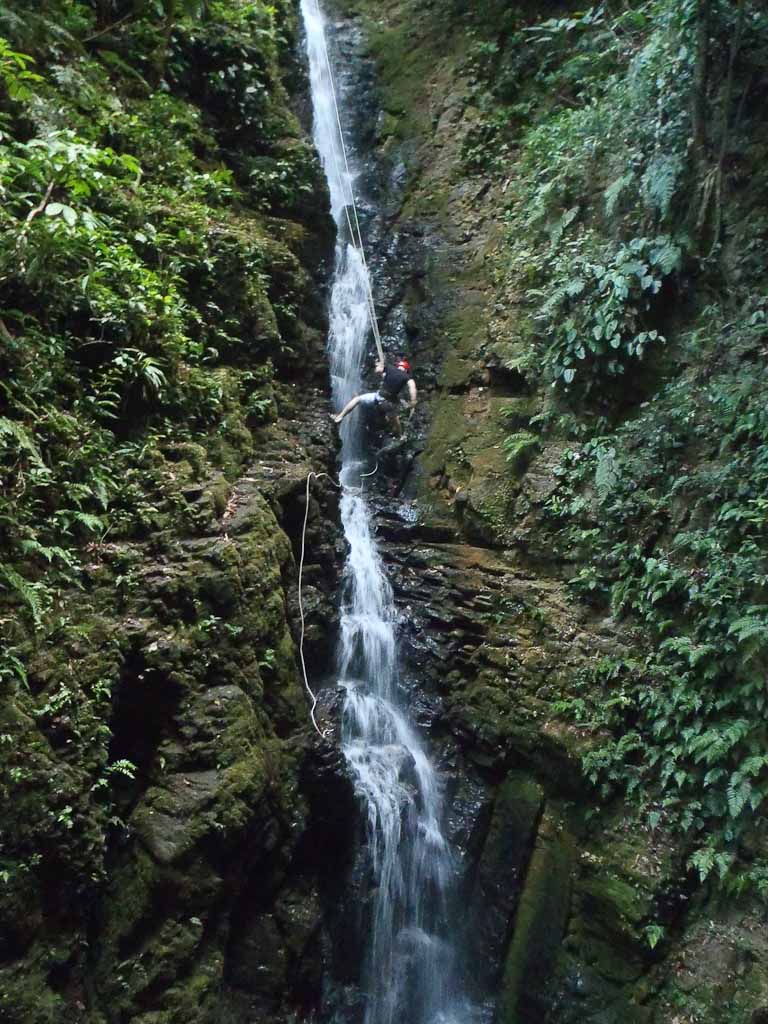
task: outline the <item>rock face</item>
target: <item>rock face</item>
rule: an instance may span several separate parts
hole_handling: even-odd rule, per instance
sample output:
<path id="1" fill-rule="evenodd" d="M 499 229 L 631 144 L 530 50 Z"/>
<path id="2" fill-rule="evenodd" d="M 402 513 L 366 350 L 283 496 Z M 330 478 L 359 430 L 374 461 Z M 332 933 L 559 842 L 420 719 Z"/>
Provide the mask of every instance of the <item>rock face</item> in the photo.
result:
<path id="1" fill-rule="evenodd" d="M 303 89 L 303 78 L 268 50 L 257 70 L 274 87 L 268 99 L 283 162 L 298 149 L 315 203 L 243 206 L 199 214 L 217 253 L 193 298 L 225 319 L 241 349 L 207 378 L 223 410 L 179 425 L 162 423 L 145 437 L 136 423 L 128 440 L 115 438 L 137 452 L 131 478 L 141 522 L 100 532 L 98 540 L 71 553 L 82 561 L 76 587 L 62 585 L 34 628 L 20 619 L 13 627 L 16 676 L 0 672 L 0 781 L 3 803 L 0 849 L 0 1020 L 5 1024 L 232 1024 L 313 1016 L 320 1002 L 327 918 L 344 877 L 357 811 L 338 746 L 313 731 L 299 657 L 303 615 L 303 654 L 315 689 L 333 669 L 337 584 L 343 553 L 338 530 L 335 429 L 330 424 L 324 355 L 326 287 L 334 240 L 321 170 L 301 132 L 285 88 Z M 214 133 L 242 159 L 251 143 L 229 107 L 204 139 L 212 152 Z M 200 47 L 200 65 L 237 39 L 238 24 L 223 40 L 190 30 L 174 38 Z M 296 28 L 296 11 L 281 5 L 281 47 Z M 338 708 L 324 703 L 323 727 L 332 730 Z M 194 127 L 206 115 L 176 99 Z M 183 85 L 194 95 L 208 87 L 214 75 Z M 2 626 L 14 621 L 3 589 Z M 297 571 L 303 544 L 305 553 L 300 596 Z M 258 274 L 250 260 L 257 243 Z"/>
<path id="2" fill-rule="evenodd" d="M 539 438 L 533 418 L 548 409 L 516 317 L 517 296 L 503 290 L 493 270 L 500 257 L 504 181 L 468 179 L 461 164 L 462 145 L 479 114 L 468 98 L 465 57 L 472 42 L 456 5 L 395 0 L 337 0 L 336 47 L 343 61 L 346 88 L 365 99 L 348 126 L 366 156 L 359 186 L 386 226 L 367 225 L 368 254 L 377 284 L 385 347 L 411 352 L 422 400 L 404 455 L 380 473 L 375 503 L 379 539 L 402 612 L 401 639 L 406 656 L 404 676 L 417 720 L 430 733 L 451 797 L 450 830 L 463 864 L 467 968 L 477 999 L 495 1001 L 495 1019 L 504 1024 L 741 1020 L 746 1011 L 761 1016 L 768 977 L 765 952 L 755 948 L 754 920 L 749 910 L 725 915 L 701 894 L 694 898 L 678 837 L 632 825 L 621 804 L 602 803 L 581 772 L 586 734 L 558 716 L 558 701 L 572 696 L 594 654 L 614 658 L 635 639 L 624 626 L 574 598 L 568 582 L 576 570 L 576 555 L 554 548 L 542 508 L 557 488 L 562 446 Z M 717 968 L 704 945 L 705 919 L 731 951 Z M 689 958 L 699 949 L 711 972 L 706 979 Z M 741 957 L 742 975 L 732 965 Z"/>
<path id="3" fill-rule="evenodd" d="M 206 525 L 158 550 L 156 544 L 104 544 L 93 554 L 85 593 L 70 597 L 69 613 L 85 630 L 79 639 L 41 651 L 30 661 L 29 686 L 38 697 L 6 705 L 4 723 L 22 730 L 17 772 L 24 776 L 16 810 L 5 818 L 18 843 L 41 844 L 41 834 L 50 834 L 49 847 L 42 846 L 40 873 L 30 864 L 30 888 L 3 900 L 4 940 L 0 1018 L 10 1022 L 251 1020 L 312 1011 L 319 1001 L 324 908 L 344 863 L 356 812 L 338 749 L 320 741 L 309 726 L 307 700 L 297 662 L 298 616 L 297 569 L 307 473 L 330 465 L 335 450 L 322 392 L 313 392 L 299 419 L 265 433 L 259 459 L 227 491 L 222 514 L 211 512 L 207 483 L 190 495 Z M 312 558 L 305 571 L 306 658 L 315 682 L 331 667 L 336 572 L 336 491 L 322 482 L 311 490 L 307 537 Z M 80 713 L 101 686 L 110 736 L 107 756 L 84 764 L 76 749 L 91 724 Z M 49 806 L 40 805 L 41 777 L 48 776 Z M 45 703 L 46 692 L 61 694 L 64 680 L 68 697 Z M 121 588 L 118 577 L 130 573 L 130 584 Z"/>

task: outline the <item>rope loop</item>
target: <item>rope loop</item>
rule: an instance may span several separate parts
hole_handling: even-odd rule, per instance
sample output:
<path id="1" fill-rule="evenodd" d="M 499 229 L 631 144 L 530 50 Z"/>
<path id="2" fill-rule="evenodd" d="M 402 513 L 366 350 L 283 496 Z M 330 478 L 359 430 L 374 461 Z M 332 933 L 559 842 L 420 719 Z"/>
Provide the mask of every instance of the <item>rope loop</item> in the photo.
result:
<path id="1" fill-rule="evenodd" d="M 306 546 L 306 535 L 309 511 L 311 481 L 327 478 L 334 487 L 342 491 L 347 490 L 352 492 L 356 491 L 362 495 L 363 491 L 363 484 L 358 488 L 347 487 L 339 481 L 335 480 L 329 473 L 310 471 L 307 476 L 305 490 L 305 510 L 302 531 L 299 567 L 298 572 L 298 599 L 300 618 L 300 631 L 299 654 L 305 688 L 311 700 L 310 717 L 313 727 L 322 740 L 328 736 L 328 730 L 321 730 L 317 722 L 315 714 L 318 700 L 308 681 L 308 676 L 304 654 L 305 622 L 302 595 L 302 580 Z M 378 470 L 378 461 L 373 470 L 360 476 L 361 480 L 373 476 Z"/>

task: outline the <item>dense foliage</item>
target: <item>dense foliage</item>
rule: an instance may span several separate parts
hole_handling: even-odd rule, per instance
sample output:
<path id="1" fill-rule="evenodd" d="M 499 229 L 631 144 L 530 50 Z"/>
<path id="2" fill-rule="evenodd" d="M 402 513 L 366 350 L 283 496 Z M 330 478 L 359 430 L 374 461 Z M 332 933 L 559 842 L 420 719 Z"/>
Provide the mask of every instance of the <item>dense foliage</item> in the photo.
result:
<path id="1" fill-rule="evenodd" d="M 86 542 L 140 535 L 157 526 L 160 513 L 188 514 L 173 482 L 192 450 L 184 443 L 206 439 L 191 471 L 204 476 L 206 459 L 228 470 L 254 450 L 251 429 L 275 417 L 274 369 L 297 366 L 306 354 L 307 336 L 297 314 L 299 303 L 317 305 L 296 259 L 303 229 L 271 228 L 268 216 L 299 217 L 310 224 L 321 215 L 305 201 L 317 178 L 316 160 L 286 108 L 281 80 L 295 41 L 295 13 L 291 6 L 215 1 L 204 5 L 65 2 L 3 5 L 0 21 L 0 75 L 4 87 L 0 113 L 0 587 L 22 601 L 37 626 L 60 581 L 76 581 L 76 549 Z M 11 655 L 0 665 L 0 675 L 20 674 L 19 661 Z"/>
<path id="2" fill-rule="evenodd" d="M 153 689 L 160 675 L 148 666 L 158 647 L 136 654 L 135 623 L 114 625 L 139 593 L 141 572 L 185 541 L 220 530 L 231 480 L 253 455 L 276 416 L 296 408 L 291 378 L 312 376 L 310 353 L 322 346 L 322 285 L 308 276 L 331 239 L 319 164 L 290 106 L 286 87 L 296 76 L 296 12 L 292 4 L 214 0 L 204 4 L 25 0 L 0 6 L 0 668 L 0 788 L 6 807 L 0 844 L 0 944 L 6 964 L 40 944 L 42 960 L 16 983 L 13 965 L 3 977 L 0 1017 L 21 1020 L 58 1020 L 64 1005 L 45 980 L 55 961 L 85 956 L 85 944 L 60 954 L 54 943 L 81 926 L 96 888 L 104 885 L 109 851 L 126 836 L 120 815 L 147 778 L 146 708 L 138 711 L 131 739 L 119 736 L 118 710 L 132 729 L 132 707 L 150 694 L 162 714 L 180 681 Z M 197 605 L 186 597 L 186 617 L 170 655 L 184 668 L 187 648 L 206 647 L 215 634 L 218 657 L 245 630 L 211 615 L 203 596 Z M 252 666 L 249 679 L 294 672 L 291 647 L 278 649 L 281 619 L 260 631 L 254 623 L 240 645 L 261 644 L 261 661 Z M 263 587 L 273 586 L 270 554 L 260 553 Z M 193 656 L 201 674 L 209 667 L 205 654 Z M 243 784 L 256 785 L 260 776 L 254 768 Z"/>
<path id="3" fill-rule="evenodd" d="M 549 410 L 538 423 L 544 437 L 568 441 L 558 488 L 546 504 L 554 542 L 579 567 L 571 583 L 575 595 L 627 622 L 627 657 L 600 661 L 561 703 L 559 710 L 593 732 L 584 770 L 605 796 L 623 791 L 651 825 L 679 826 L 689 838 L 690 866 L 704 879 L 712 872 L 738 887 L 751 883 L 768 895 L 768 870 L 755 829 L 768 793 L 765 674 L 768 661 L 768 546 L 766 508 L 768 425 L 763 367 L 766 349 L 765 168 L 766 137 L 761 107 L 768 67 L 768 17 L 757 2 L 649 0 L 531 18 L 527 10 L 506 9 L 502 37 L 480 19 L 469 65 L 481 114 L 463 152 L 468 169 L 509 177 L 507 273 L 510 288 L 527 304 L 532 353 L 529 375 L 550 387 Z"/>

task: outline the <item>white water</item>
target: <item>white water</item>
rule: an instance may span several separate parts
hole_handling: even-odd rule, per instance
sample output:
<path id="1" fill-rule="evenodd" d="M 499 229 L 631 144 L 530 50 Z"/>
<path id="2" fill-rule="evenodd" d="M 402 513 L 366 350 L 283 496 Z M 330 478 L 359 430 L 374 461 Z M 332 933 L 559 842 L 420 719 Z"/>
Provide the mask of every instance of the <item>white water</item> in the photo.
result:
<path id="1" fill-rule="evenodd" d="M 367 847 L 370 864 L 370 916 L 364 972 L 365 1024 L 436 1024 L 461 1020 L 465 1016 L 455 984 L 454 949 L 447 937 L 446 890 L 454 873 L 451 853 L 441 830 L 443 805 L 440 781 L 399 700 L 394 602 L 373 537 L 369 508 L 359 486 L 362 465 L 361 410 L 357 408 L 342 425 L 342 522 L 349 548 L 344 578 L 338 676 L 346 692 L 342 732 L 344 752 L 367 814 Z M 345 166 L 324 47 L 325 24 L 315 0 L 302 0 L 314 114 L 314 137 L 330 186 L 332 214 L 340 231 L 330 305 L 329 351 L 334 405 L 338 409 L 362 387 L 361 369 L 366 358 L 369 334 L 366 270 L 358 252 L 346 241 L 343 229 L 353 181 Z"/>

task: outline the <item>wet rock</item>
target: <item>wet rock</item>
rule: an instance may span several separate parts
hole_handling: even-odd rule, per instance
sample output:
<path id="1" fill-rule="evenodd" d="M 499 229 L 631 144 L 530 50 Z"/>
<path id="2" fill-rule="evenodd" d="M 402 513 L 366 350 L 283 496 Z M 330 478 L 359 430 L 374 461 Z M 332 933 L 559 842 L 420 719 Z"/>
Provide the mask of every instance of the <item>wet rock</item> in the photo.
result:
<path id="1" fill-rule="evenodd" d="M 213 771 L 191 772 L 165 778 L 163 788 L 158 787 L 149 790 L 132 818 L 132 826 L 154 858 L 161 864 L 169 864 L 189 851 L 204 826 L 199 813 L 212 806 L 220 790 L 222 782 L 220 773 Z"/>
<path id="2" fill-rule="evenodd" d="M 498 788 L 488 826 L 476 864 L 470 909 L 474 925 L 472 930 L 477 946 L 478 963 L 485 960 L 491 970 L 484 980 L 487 987 L 491 986 L 501 957 L 505 950 L 531 856 L 544 803 L 543 789 L 533 778 L 520 773 L 512 773 Z"/>
<path id="3" fill-rule="evenodd" d="M 541 822 L 521 895 L 509 949 L 507 953 L 495 1019 L 501 1024 L 532 1024 L 541 1020 L 548 1008 L 547 991 L 550 973 L 555 963 L 564 933 L 570 903 L 572 876 L 575 859 L 574 843 L 556 809 L 548 809 Z"/>

